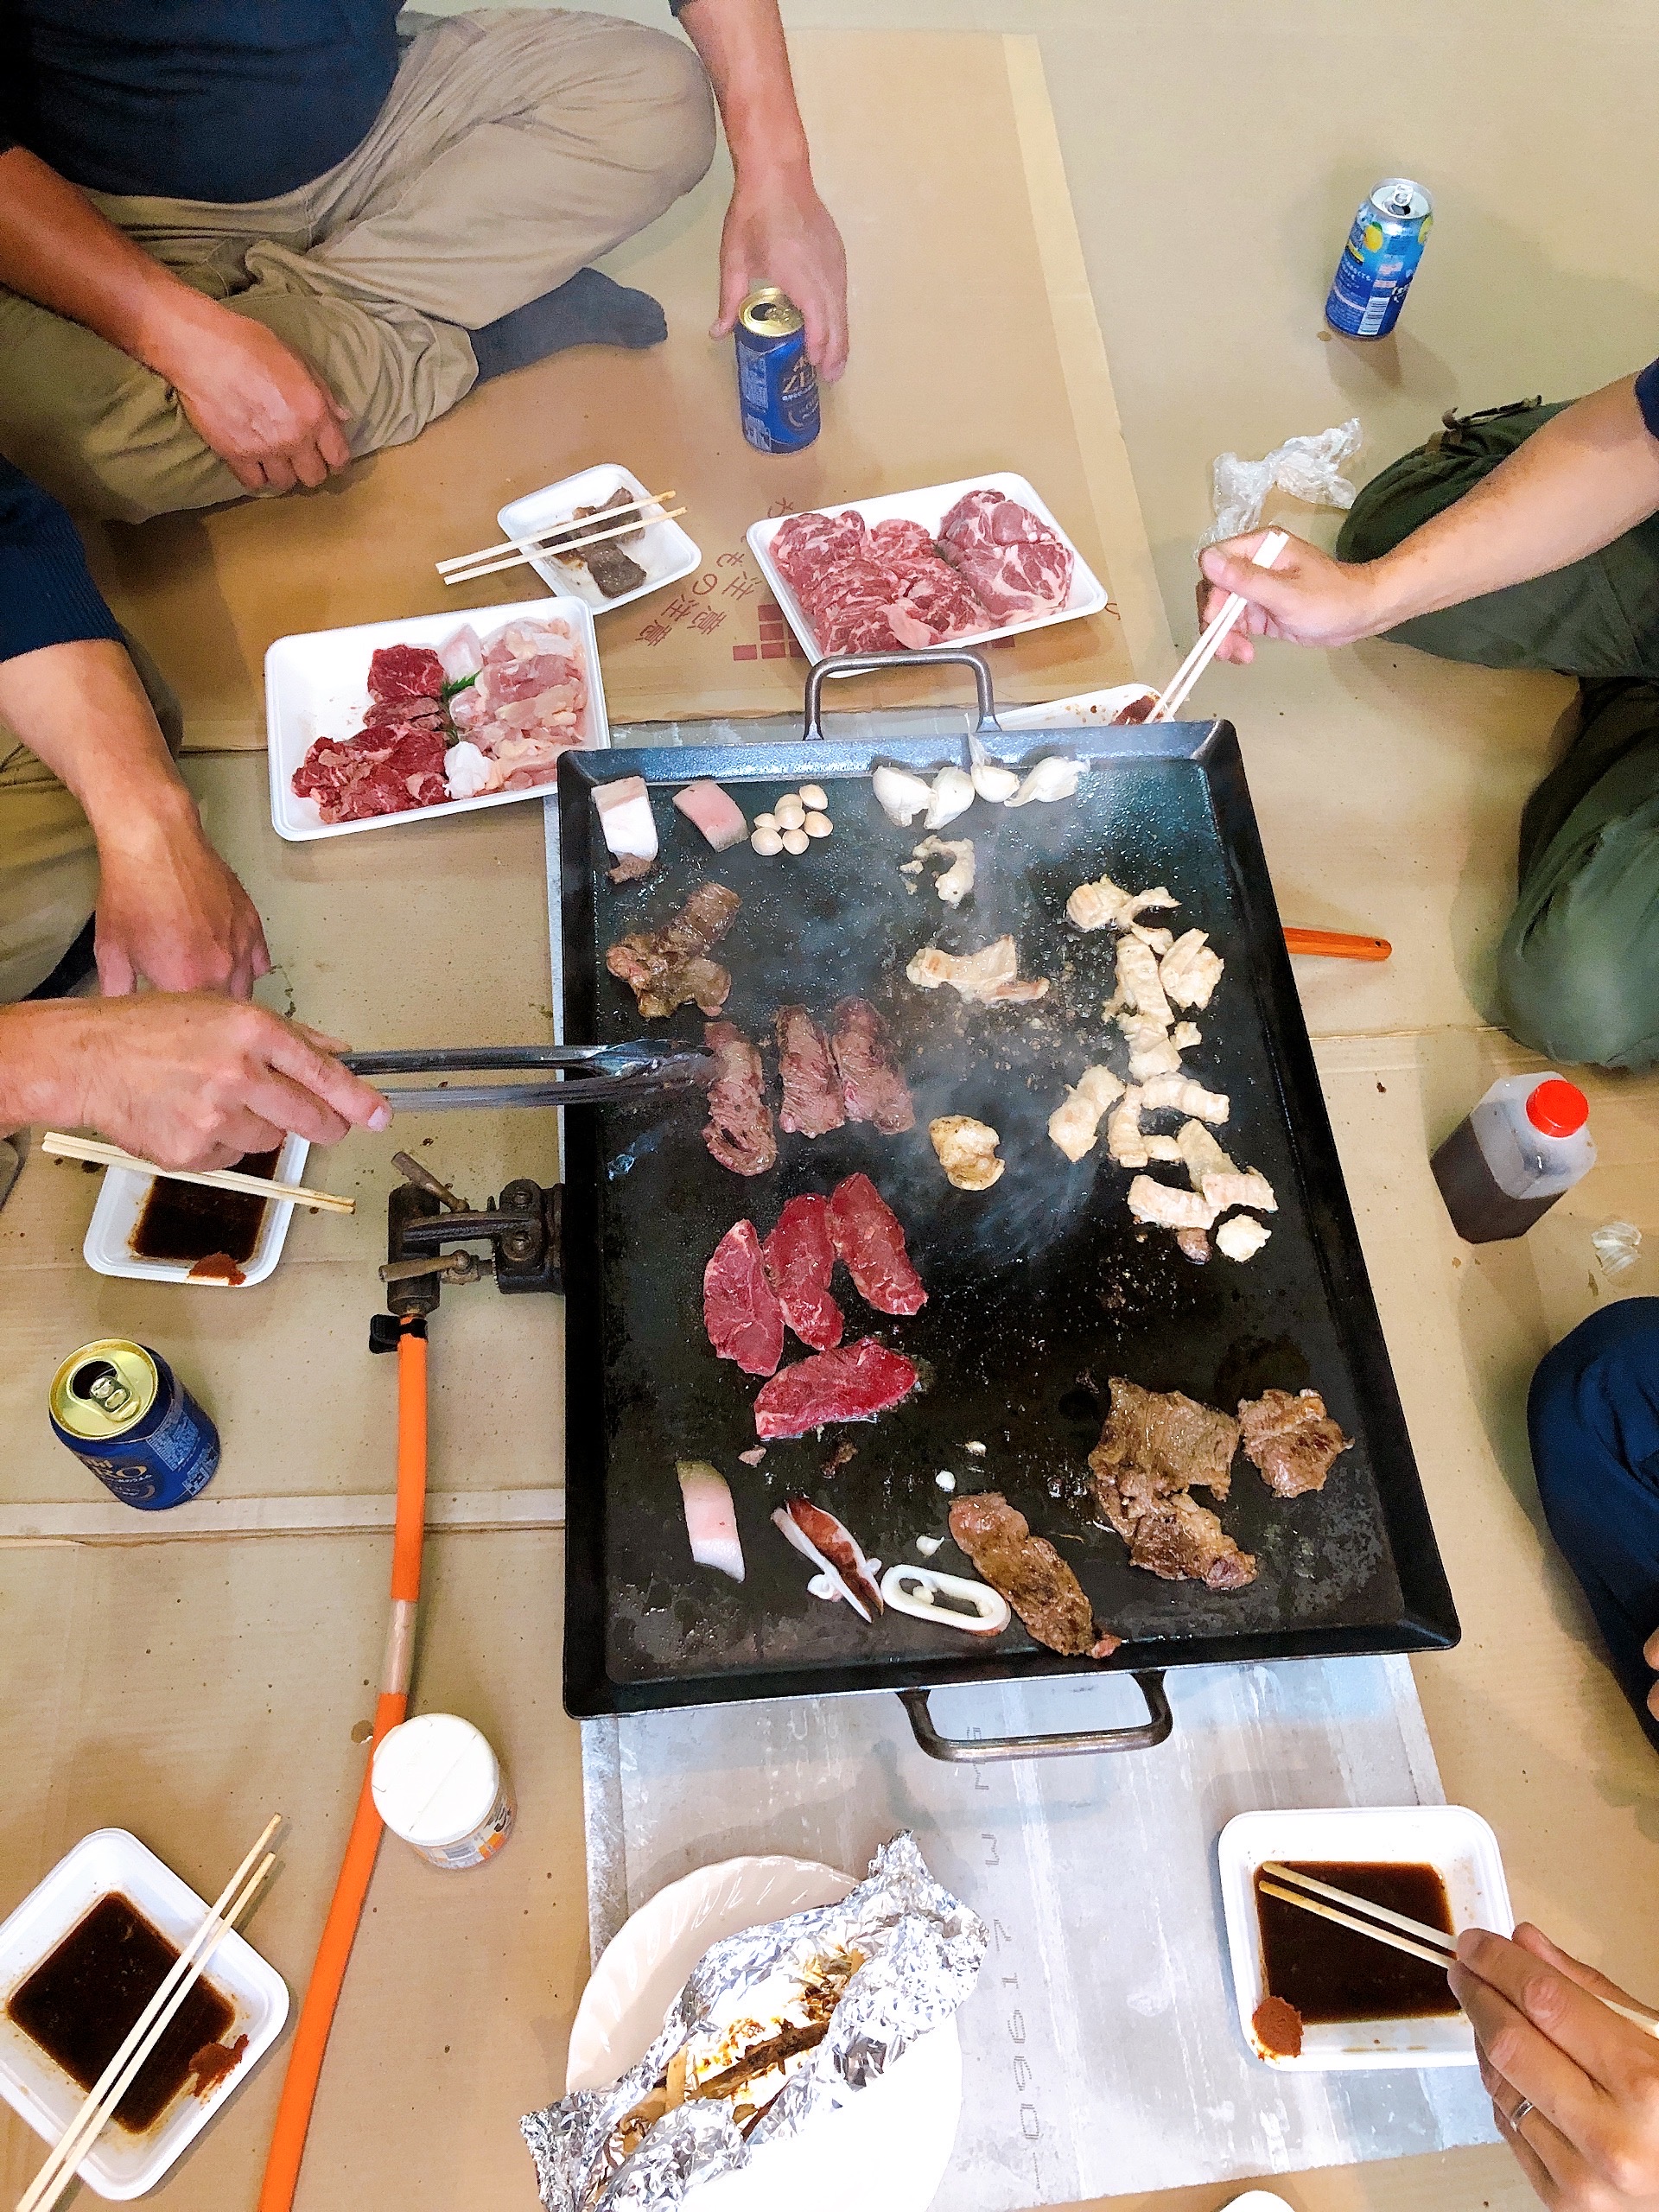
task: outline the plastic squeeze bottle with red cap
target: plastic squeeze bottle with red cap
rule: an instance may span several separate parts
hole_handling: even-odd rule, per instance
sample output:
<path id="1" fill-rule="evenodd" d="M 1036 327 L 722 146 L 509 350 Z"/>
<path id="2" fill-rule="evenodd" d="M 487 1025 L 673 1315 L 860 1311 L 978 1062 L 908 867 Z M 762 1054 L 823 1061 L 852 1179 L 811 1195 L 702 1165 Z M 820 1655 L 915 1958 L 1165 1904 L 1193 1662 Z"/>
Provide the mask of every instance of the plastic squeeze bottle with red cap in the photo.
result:
<path id="1" fill-rule="evenodd" d="M 1581 1090 L 1556 1074 L 1510 1076 L 1498 1080 L 1432 1156 L 1432 1169 L 1457 1232 L 1468 1243 L 1518 1238 L 1596 1163 L 1596 1148 L 1587 1128 L 1588 1103 Z"/>

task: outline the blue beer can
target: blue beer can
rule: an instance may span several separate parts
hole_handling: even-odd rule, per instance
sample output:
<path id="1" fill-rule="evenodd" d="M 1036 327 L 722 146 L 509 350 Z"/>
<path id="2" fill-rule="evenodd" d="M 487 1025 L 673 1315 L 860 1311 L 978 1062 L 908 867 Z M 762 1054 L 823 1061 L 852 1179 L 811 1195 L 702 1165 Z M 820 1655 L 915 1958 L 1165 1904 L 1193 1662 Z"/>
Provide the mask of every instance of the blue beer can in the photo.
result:
<path id="1" fill-rule="evenodd" d="M 212 1478 L 220 1459 L 218 1429 L 159 1354 L 130 1339 L 104 1339 L 84 1345 L 61 1364 L 50 1389 L 49 1412 L 54 1434 L 123 1503 L 143 1511 L 168 1509 L 196 1496 Z"/>
<path id="2" fill-rule="evenodd" d="M 798 308 L 776 286 L 757 288 L 741 302 L 734 333 L 741 422 L 747 442 L 763 453 L 795 453 L 817 439 L 821 427 L 818 391 L 815 372 L 807 357 L 803 318 Z"/>
<path id="3" fill-rule="evenodd" d="M 1433 198 L 1423 187 L 1406 178 L 1389 178 L 1380 183 L 1359 208 L 1339 260 L 1325 306 L 1325 321 L 1334 330 L 1351 337 L 1369 339 L 1384 336 L 1394 328 L 1433 224 Z"/>

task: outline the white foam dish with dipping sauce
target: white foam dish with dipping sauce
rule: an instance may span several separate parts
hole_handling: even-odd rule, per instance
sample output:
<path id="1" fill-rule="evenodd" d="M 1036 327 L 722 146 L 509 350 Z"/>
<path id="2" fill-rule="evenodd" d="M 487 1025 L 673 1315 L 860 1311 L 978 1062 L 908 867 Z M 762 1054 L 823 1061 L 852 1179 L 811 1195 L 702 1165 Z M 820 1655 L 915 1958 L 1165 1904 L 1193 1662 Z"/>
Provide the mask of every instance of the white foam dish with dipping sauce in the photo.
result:
<path id="1" fill-rule="evenodd" d="M 106 1168 L 83 1245 L 83 1255 L 91 1269 L 104 1275 L 161 1282 L 188 1283 L 193 1287 L 223 1290 L 251 1288 L 269 1279 L 281 1258 L 296 1201 L 268 1201 L 252 1254 L 241 1267 L 242 1282 L 233 1284 L 222 1276 L 192 1275 L 188 1263 L 141 1257 L 132 1248 L 139 1221 L 156 1179 L 130 1168 Z M 302 1180 L 310 1141 L 290 1132 L 277 1156 L 275 1180 L 296 1185 Z"/>
<path id="2" fill-rule="evenodd" d="M 944 641 L 949 647 L 982 644 L 1099 613 L 1109 606 L 1109 594 L 1064 529 L 1027 479 L 1013 472 L 991 472 L 956 482 L 868 499 L 838 501 L 814 512 L 831 517 L 849 511 L 861 515 L 870 527 L 890 518 L 916 522 L 934 536 L 949 511 L 969 493 L 981 488 L 993 491 L 1027 509 L 1059 537 L 1072 555 L 1073 567 L 1066 604 L 1057 611 Z M 825 657 L 808 615 L 771 557 L 770 546 L 788 516 L 757 520 L 747 531 L 747 543 L 768 586 L 808 658 L 815 661 Z"/>
<path id="3" fill-rule="evenodd" d="M 290 779 L 318 738 L 352 739 L 360 733 L 369 701 L 368 670 L 376 650 L 401 644 L 437 650 L 468 625 L 486 646 L 498 632 L 517 621 L 543 623 L 555 617 L 568 622 L 581 653 L 588 700 L 581 722 L 582 749 L 608 747 L 609 732 L 592 613 L 583 599 L 567 595 L 284 637 L 270 646 L 264 664 L 272 825 L 285 840 L 308 841 L 406 825 L 550 795 L 557 780 L 555 763 L 544 781 L 527 790 L 502 791 L 336 823 L 323 823 L 316 800 L 295 794 Z"/>
<path id="4" fill-rule="evenodd" d="M 645 518 L 645 532 L 636 542 L 607 539 L 645 571 L 645 580 L 629 591 L 607 597 L 584 567 L 565 564 L 550 556 L 534 557 L 527 563 L 556 594 L 579 596 L 596 615 L 622 607 L 683 578 L 700 568 L 702 556 L 694 539 L 658 506 L 608 518 L 595 514 L 586 526 L 596 532 L 628 520 Z M 601 507 L 620 490 L 634 500 L 649 500 L 652 489 L 620 464 L 600 464 L 508 503 L 499 511 L 496 520 L 505 537 L 519 543 L 553 530 L 570 519 L 579 507 Z"/>
<path id="5" fill-rule="evenodd" d="M 106 1827 L 84 1837 L 0 1925 L 0 2095 L 47 2142 L 55 2145 L 79 2111 L 87 2093 L 10 2016 L 9 1999 L 102 1898 L 116 1893 L 126 1898 L 175 1948 L 186 1948 L 207 1916 L 209 1905 L 130 1832 Z M 289 1993 L 283 1980 L 242 1936 L 233 1931 L 220 1939 L 202 1977 L 233 2007 L 229 2039 L 246 2035 L 247 2043 L 236 2066 L 200 2096 L 181 2088 L 143 2132 L 135 2134 L 111 2122 L 99 2134 L 76 2169 L 89 2188 L 106 2200 L 128 2201 L 151 2190 L 247 2077 L 279 2034 L 288 2016 Z"/>
<path id="6" fill-rule="evenodd" d="M 511 1789 L 493 1750 L 480 1730 L 457 1715 L 428 1713 L 391 1727 L 376 1748 L 372 1766 L 372 1796 L 386 1827 L 435 1866 L 449 1872 L 481 1866 L 505 1845 L 514 1824 L 515 1807 Z"/>
<path id="7" fill-rule="evenodd" d="M 1478 2063 L 1472 2031 L 1460 2011 L 1440 2016 L 1304 2024 L 1301 2054 L 1292 2057 L 1265 2051 L 1251 2028 L 1254 2013 L 1268 1991 L 1265 1981 L 1255 1888 L 1256 1871 L 1265 1862 L 1426 1865 L 1436 1869 L 1445 1885 L 1453 1930 L 1478 1926 L 1507 1936 L 1513 1931 L 1514 1919 L 1497 1840 L 1485 1820 L 1462 1806 L 1430 1804 L 1393 1808 L 1366 1807 L 1254 1812 L 1237 1815 L 1221 1830 L 1217 1853 L 1240 2032 L 1255 2056 L 1281 2069 L 1319 2071 L 1474 2066 Z"/>
<path id="8" fill-rule="evenodd" d="M 1111 725 L 1125 708 L 1142 702 L 1155 702 L 1158 694 L 1155 687 L 1133 683 L 1076 695 L 1041 704 L 997 709 L 997 722 L 1004 730 L 1056 728 Z"/>

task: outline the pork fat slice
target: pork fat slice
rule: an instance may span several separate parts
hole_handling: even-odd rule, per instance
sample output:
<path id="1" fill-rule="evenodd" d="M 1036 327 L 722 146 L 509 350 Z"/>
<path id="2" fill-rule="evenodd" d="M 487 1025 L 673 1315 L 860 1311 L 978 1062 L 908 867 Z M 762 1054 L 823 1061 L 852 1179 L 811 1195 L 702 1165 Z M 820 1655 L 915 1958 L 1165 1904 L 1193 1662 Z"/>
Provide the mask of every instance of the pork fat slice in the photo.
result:
<path id="1" fill-rule="evenodd" d="M 634 775 L 595 786 L 594 795 L 607 849 L 616 861 L 635 858 L 652 863 L 657 858 L 659 848 L 657 829 L 644 778 Z"/>
<path id="2" fill-rule="evenodd" d="M 748 834 L 748 823 L 742 810 L 717 782 L 707 779 L 696 780 L 676 793 L 672 804 L 699 830 L 714 850 L 724 850 L 741 842 Z"/>
<path id="3" fill-rule="evenodd" d="M 680 1460 L 677 1465 L 691 1554 L 695 1562 L 717 1570 L 740 1584 L 745 1580 L 745 1565 L 728 1484 L 717 1470 L 708 1462 Z"/>

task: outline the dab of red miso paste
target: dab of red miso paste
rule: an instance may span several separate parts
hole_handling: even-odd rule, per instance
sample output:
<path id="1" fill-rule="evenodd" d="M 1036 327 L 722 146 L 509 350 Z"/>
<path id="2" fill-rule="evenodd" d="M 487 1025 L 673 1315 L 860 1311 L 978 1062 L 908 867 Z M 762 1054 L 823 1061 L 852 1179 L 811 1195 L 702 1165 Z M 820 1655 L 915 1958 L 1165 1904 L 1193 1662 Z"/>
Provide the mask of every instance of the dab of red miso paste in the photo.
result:
<path id="1" fill-rule="evenodd" d="M 1252 2017 L 1252 2030 L 1264 2053 L 1274 2057 L 1294 2058 L 1299 2056 L 1302 2051 L 1304 2023 L 1295 2006 L 1271 1993 L 1262 1999 Z"/>

